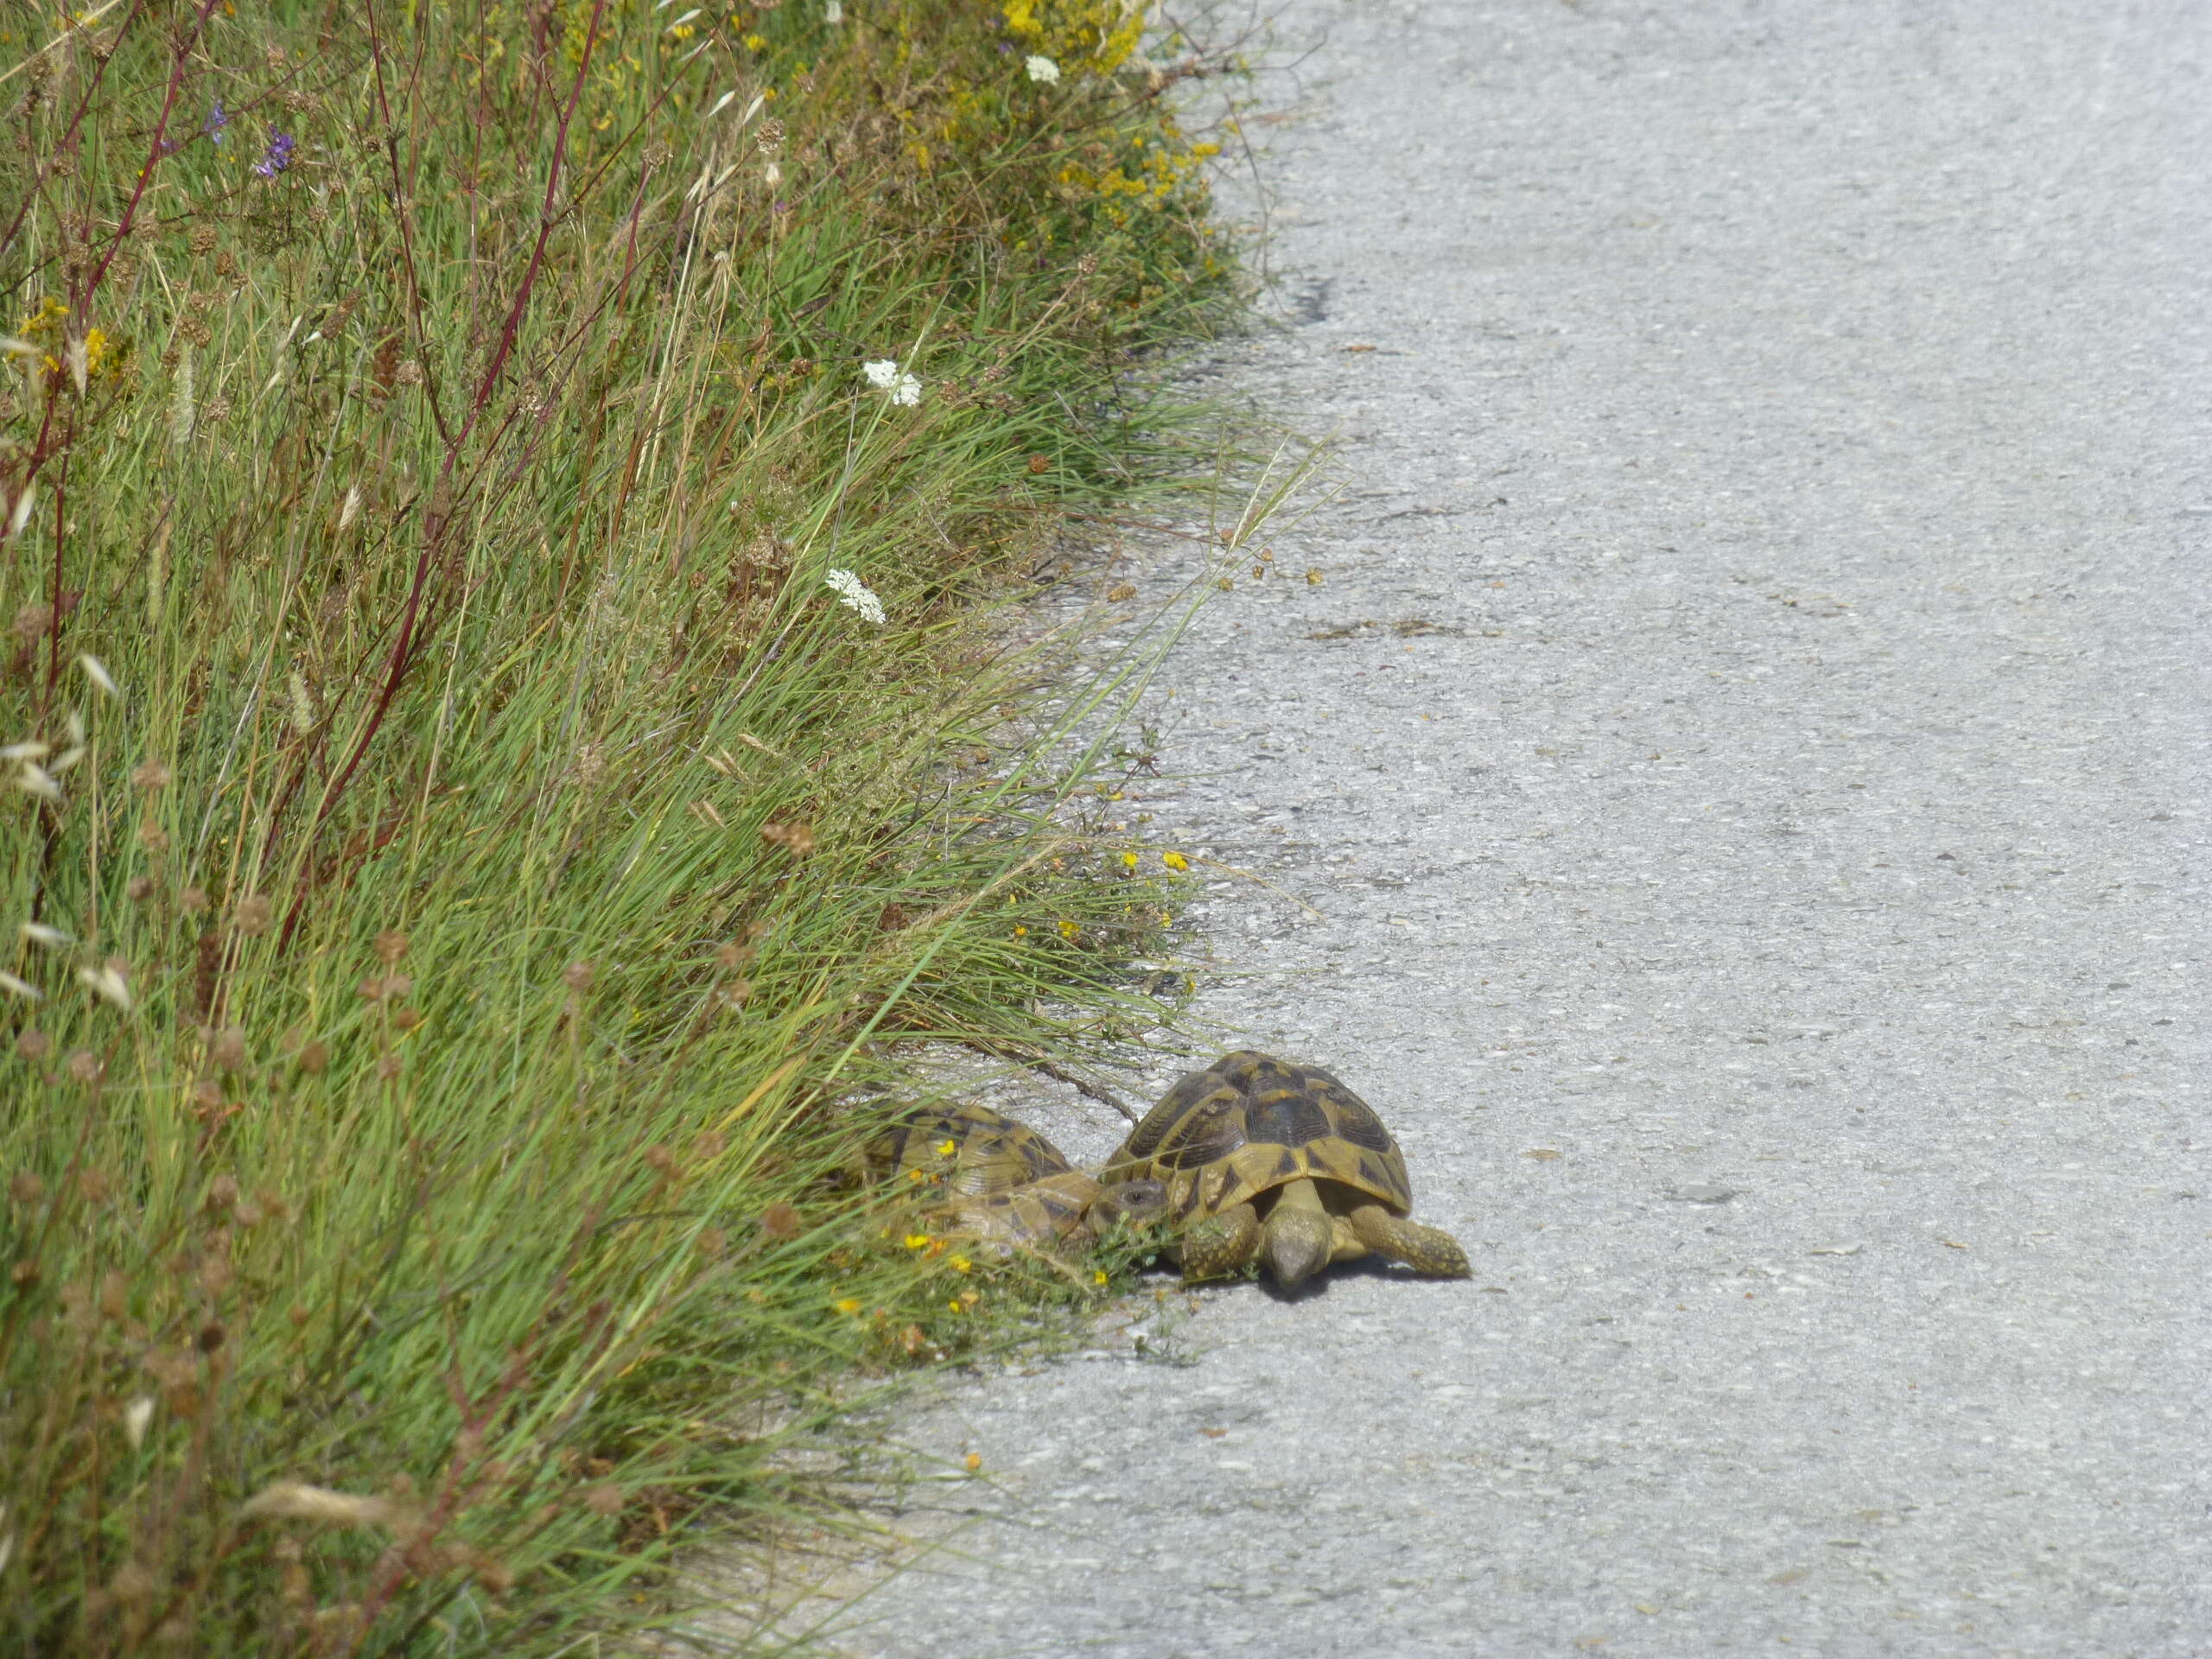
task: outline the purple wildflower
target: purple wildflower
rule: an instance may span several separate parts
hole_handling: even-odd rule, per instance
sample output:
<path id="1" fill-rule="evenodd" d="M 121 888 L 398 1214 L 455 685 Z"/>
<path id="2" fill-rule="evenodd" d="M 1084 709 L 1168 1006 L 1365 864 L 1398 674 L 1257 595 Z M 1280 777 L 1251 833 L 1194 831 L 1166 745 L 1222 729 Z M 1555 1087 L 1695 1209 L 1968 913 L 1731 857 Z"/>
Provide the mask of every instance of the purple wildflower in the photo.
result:
<path id="1" fill-rule="evenodd" d="M 229 118 L 219 99 L 213 105 L 202 127 L 202 132 L 213 144 L 219 145 L 223 143 Z"/>
<path id="2" fill-rule="evenodd" d="M 253 168 L 254 173 L 265 179 L 272 180 L 290 166 L 296 141 L 289 135 L 277 131 L 270 137 L 264 156 Z"/>

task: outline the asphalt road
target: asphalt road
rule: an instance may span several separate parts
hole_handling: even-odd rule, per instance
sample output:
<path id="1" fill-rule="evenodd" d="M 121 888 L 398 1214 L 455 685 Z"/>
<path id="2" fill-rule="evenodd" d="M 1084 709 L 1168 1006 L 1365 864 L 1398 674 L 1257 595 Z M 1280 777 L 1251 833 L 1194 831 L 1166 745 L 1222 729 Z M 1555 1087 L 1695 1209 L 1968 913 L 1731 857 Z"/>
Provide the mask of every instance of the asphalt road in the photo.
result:
<path id="1" fill-rule="evenodd" d="M 2212 1188 L 2205 1089 L 2207 575 L 2212 525 L 2212 9 L 2193 0 L 1299 1 L 1282 35 L 1311 41 L 1309 114 L 1269 139 L 1290 327 L 1223 353 L 1225 384 L 1306 432 L 1338 435 L 1344 496 L 1274 549 L 1325 582 L 1249 582 L 1211 608 L 1170 665 L 1154 833 L 1297 893 L 1322 918 L 1217 871 L 1205 913 L 1217 953 L 1249 971 L 1206 1002 L 1258 1046 L 1335 1068 L 1400 1134 L 1424 1219 L 1457 1230 L 1477 1262 L 1465 1285 L 1344 1269 L 1295 1301 L 1250 1285 L 1210 1292 L 1179 1334 L 1192 1366 L 1097 1357 L 971 1383 L 914 1431 L 937 1455 L 981 1454 L 986 1478 L 930 1485 L 922 1502 L 985 1518 L 853 1611 L 843 1645 L 886 1658 L 1712 1654 L 2166 1656 L 2212 1654 Z M 1061 1114 L 1050 1126 L 1080 1154 L 1103 1154 L 1119 1125 Z"/>

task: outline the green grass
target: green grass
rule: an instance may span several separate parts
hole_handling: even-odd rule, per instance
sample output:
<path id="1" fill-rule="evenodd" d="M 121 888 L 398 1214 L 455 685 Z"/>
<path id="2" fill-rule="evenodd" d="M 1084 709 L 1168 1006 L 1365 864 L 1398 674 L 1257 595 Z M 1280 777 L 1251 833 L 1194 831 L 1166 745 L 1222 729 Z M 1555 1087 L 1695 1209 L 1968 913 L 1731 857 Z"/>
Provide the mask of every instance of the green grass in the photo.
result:
<path id="1" fill-rule="evenodd" d="M 1084 817 L 1123 763 L 1096 733 L 1145 669 L 1141 643 L 1071 690 L 1005 623 L 1063 513 L 1161 486 L 1176 415 L 1127 391 L 1130 353 L 1205 327 L 1234 298 L 1191 143 L 1160 106 L 1117 3 L 873 0 L 830 25 L 823 7 L 264 5 L 115 0 L 63 31 L 22 7 L 3 14 L 10 123 L 0 162 L 0 269 L 16 324 L 0 391 L 0 590 L 5 972 L 0 1084 L 7 1284 L 0 1287 L 0 1642 L 36 1654 L 547 1654 L 665 1614 L 670 1554 L 711 1528 L 741 1539 L 811 1499 L 779 1446 L 836 1427 L 836 1382 L 1018 1336 L 1064 1281 L 921 1246 L 847 1178 L 852 1102 L 904 1087 L 899 1057 L 919 1039 L 1065 1057 L 1157 1019 L 1122 965 L 1162 946 L 1173 882 Z M 826 583 L 836 569 L 880 598 L 880 624 Z"/>

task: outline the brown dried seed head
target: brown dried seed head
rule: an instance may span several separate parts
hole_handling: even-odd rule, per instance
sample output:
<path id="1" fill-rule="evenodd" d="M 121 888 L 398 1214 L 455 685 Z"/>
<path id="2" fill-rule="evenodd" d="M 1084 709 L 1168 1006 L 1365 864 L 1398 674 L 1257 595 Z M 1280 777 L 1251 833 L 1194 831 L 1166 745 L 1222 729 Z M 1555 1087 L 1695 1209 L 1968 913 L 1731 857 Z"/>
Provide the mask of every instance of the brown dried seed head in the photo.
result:
<path id="1" fill-rule="evenodd" d="M 35 1028 L 26 1028 L 18 1036 L 16 1045 L 18 1054 L 25 1059 L 35 1062 L 45 1058 L 51 1051 L 51 1039 Z"/>
<path id="2" fill-rule="evenodd" d="M 724 1254 L 728 1247 L 727 1236 L 721 1229 L 709 1226 L 700 1230 L 696 1241 L 696 1249 L 702 1255 L 710 1260 L 717 1259 Z"/>
<path id="3" fill-rule="evenodd" d="M 702 1161 L 719 1157 L 728 1146 L 727 1136 L 718 1131 L 710 1130 L 701 1135 L 695 1144 L 695 1156 Z"/>
<path id="4" fill-rule="evenodd" d="M 10 1281 L 17 1289 L 27 1289 L 36 1285 L 41 1277 L 39 1263 L 33 1260 L 24 1260 L 16 1263 L 10 1271 Z"/>
<path id="5" fill-rule="evenodd" d="M 385 930 L 378 934 L 373 942 L 373 949 L 378 959 L 387 966 L 396 965 L 405 955 L 409 944 L 407 934 L 396 930 Z"/>
<path id="6" fill-rule="evenodd" d="M 224 1103 L 224 1092 L 220 1084 L 211 1078 L 202 1080 L 194 1085 L 193 1097 L 196 1106 L 205 1110 L 219 1110 Z"/>
<path id="7" fill-rule="evenodd" d="M 1049 469 L 1051 464 L 1048 457 L 1039 453 L 1028 456 L 1027 464 L 1028 472 L 1032 474 L 1041 474 Z"/>
<path id="8" fill-rule="evenodd" d="M 623 1509 L 624 1498 L 620 1488 L 611 1483 L 598 1483 L 584 1489 L 581 1496 L 585 1505 L 592 1513 L 604 1516 L 617 1515 Z"/>
<path id="9" fill-rule="evenodd" d="M 397 1054 L 387 1053 L 379 1057 L 375 1067 L 376 1074 L 380 1080 L 390 1081 L 397 1077 L 402 1068 L 400 1058 Z"/>
<path id="10" fill-rule="evenodd" d="M 300 1071 L 309 1075 L 319 1075 L 327 1067 L 329 1055 L 327 1045 L 318 1039 L 309 1041 L 302 1047 L 296 1058 L 296 1064 Z"/>
<path id="11" fill-rule="evenodd" d="M 266 898 L 257 894 L 248 896 L 238 902 L 233 912 L 233 924 L 239 932 L 249 937 L 257 937 L 266 932 L 273 919 L 273 907 Z"/>
<path id="12" fill-rule="evenodd" d="M 178 907 L 184 914 L 197 914 L 207 911 L 209 902 L 208 895 L 203 887 L 189 886 L 181 890 L 178 896 Z"/>
<path id="13" fill-rule="evenodd" d="M 67 1063 L 67 1073 L 73 1082 L 88 1085 L 99 1080 L 104 1071 L 103 1063 L 91 1051 L 80 1048 L 71 1052 Z"/>
<path id="14" fill-rule="evenodd" d="M 588 961 L 579 960 L 571 963 L 564 969 L 562 976 L 563 982 L 570 990 L 581 994 L 589 989 L 592 984 L 594 972 L 594 964 Z"/>
<path id="15" fill-rule="evenodd" d="M 35 1205 L 44 1198 L 45 1184 L 36 1174 L 23 1171 L 11 1178 L 9 1189 L 10 1198 L 16 1204 L 27 1206 Z"/>
<path id="16" fill-rule="evenodd" d="M 772 1238 L 786 1239 L 796 1236 L 800 1230 L 800 1218 L 796 1210 L 788 1203 L 778 1202 L 767 1206 L 761 1214 L 760 1224 L 762 1232 Z"/>
<path id="17" fill-rule="evenodd" d="M 1138 590 L 1133 584 L 1123 582 L 1116 585 L 1109 591 L 1107 597 L 1110 602 L 1122 602 L 1135 597 Z"/>
<path id="18" fill-rule="evenodd" d="M 196 1344 L 201 1352 L 212 1354 L 222 1347 L 227 1337 L 226 1327 L 219 1321 L 211 1320 L 197 1333 Z M 207 1268 L 213 1268 L 216 1264 L 211 1261 Z M 203 1281 L 207 1275 L 207 1269 L 203 1269 Z"/>
<path id="19" fill-rule="evenodd" d="M 246 1069 L 248 1062 L 245 1038 L 242 1027 L 234 1026 L 223 1029 L 210 1047 L 210 1062 L 219 1070 L 227 1072 L 238 1072 Z"/>
<path id="20" fill-rule="evenodd" d="M 96 1206 L 105 1204 L 112 1198 L 115 1189 L 114 1180 L 105 1170 L 87 1167 L 79 1173 L 78 1182 L 79 1193 L 85 1202 Z"/>
<path id="21" fill-rule="evenodd" d="M 130 779 L 135 785 L 149 791 L 156 791 L 168 785 L 173 779 L 172 769 L 160 760 L 148 759 L 131 772 Z"/>
<path id="22" fill-rule="evenodd" d="M 144 903 L 155 894 L 156 885 L 151 878 L 142 875 L 130 879 L 126 885 L 126 895 L 132 903 Z"/>
<path id="23" fill-rule="evenodd" d="M 763 838 L 798 856 L 808 855 L 816 849 L 816 839 L 812 829 L 804 823 L 791 822 L 780 822 L 764 824 L 761 830 Z"/>
<path id="24" fill-rule="evenodd" d="M 403 1007 L 392 1015 L 392 1023 L 395 1028 L 403 1032 L 410 1031 L 421 1024 L 423 1017 L 418 1010 L 411 1007 Z"/>
<path id="25" fill-rule="evenodd" d="M 753 960 L 757 952 L 752 945 L 734 943 L 726 943 L 716 950 L 715 961 L 721 968 L 733 971 L 746 965 Z"/>
<path id="26" fill-rule="evenodd" d="M 663 1174 L 666 1174 L 673 1171 L 677 1165 L 677 1160 L 672 1152 L 665 1147 L 657 1145 L 648 1148 L 643 1155 L 643 1160 L 648 1166 Z"/>
<path id="27" fill-rule="evenodd" d="M 239 1201 L 241 1194 L 238 1184 L 232 1175 L 226 1173 L 216 1176 L 210 1184 L 207 1201 L 210 1208 L 226 1211 L 234 1208 Z"/>
<path id="28" fill-rule="evenodd" d="M 136 834 L 139 844 L 147 851 L 156 853 L 166 851 L 172 843 L 168 833 L 157 824 L 149 822 L 141 825 Z"/>

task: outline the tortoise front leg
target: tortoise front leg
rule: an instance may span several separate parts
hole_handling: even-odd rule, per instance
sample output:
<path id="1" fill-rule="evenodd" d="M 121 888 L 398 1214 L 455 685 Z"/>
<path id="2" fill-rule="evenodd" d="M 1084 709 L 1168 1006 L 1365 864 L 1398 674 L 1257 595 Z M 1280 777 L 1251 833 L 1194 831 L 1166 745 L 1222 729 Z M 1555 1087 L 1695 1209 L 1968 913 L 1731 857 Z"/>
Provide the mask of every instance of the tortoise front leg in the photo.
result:
<path id="1" fill-rule="evenodd" d="M 1183 1235 L 1179 1250 L 1185 1282 L 1231 1276 L 1240 1272 L 1258 1253 L 1262 1230 L 1254 1205 L 1247 1201 L 1192 1224 Z"/>
<path id="2" fill-rule="evenodd" d="M 1471 1275 L 1471 1263 L 1462 1247 L 1446 1232 L 1395 1216 L 1379 1204 L 1366 1204 L 1353 1209 L 1346 1217 L 1355 1233 L 1376 1255 L 1405 1262 L 1423 1274 L 1460 1279 Z"/>

